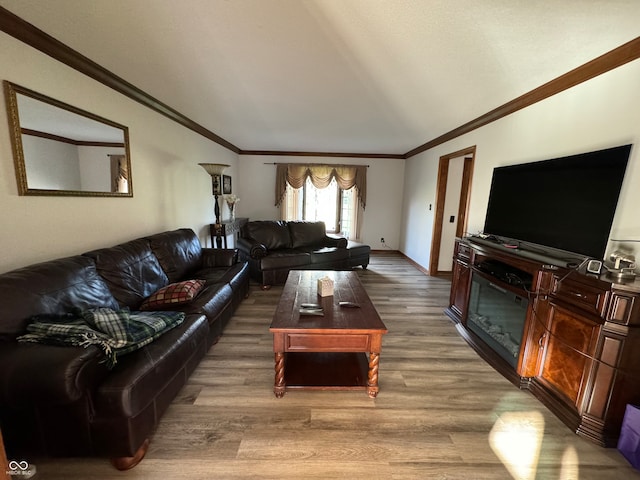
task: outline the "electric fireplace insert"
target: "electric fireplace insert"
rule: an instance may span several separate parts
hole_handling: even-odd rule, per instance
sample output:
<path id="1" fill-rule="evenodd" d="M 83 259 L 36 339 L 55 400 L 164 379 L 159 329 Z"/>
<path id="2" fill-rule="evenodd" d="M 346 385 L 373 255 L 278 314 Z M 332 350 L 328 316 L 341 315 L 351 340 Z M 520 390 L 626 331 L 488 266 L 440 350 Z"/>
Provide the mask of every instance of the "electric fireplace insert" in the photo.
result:
<path id="1" fill-rule="evenodd" d="M 523 287 L 521 293 L 516 293 L 519 289 L 509 288 L 499 279 L 485 273 L 473 270 L 472 275 L 469 307 L 467 321 L 467 327 L 472 331 L 514 368 L 516 369 L 521 346 L 528 305 L 527 292 Z M 522 283 L 530 283 L 530 278 L 521 278 Z M 522 271 L 522 275 L 513 274 L 518 278 L 528 275 Z"/>

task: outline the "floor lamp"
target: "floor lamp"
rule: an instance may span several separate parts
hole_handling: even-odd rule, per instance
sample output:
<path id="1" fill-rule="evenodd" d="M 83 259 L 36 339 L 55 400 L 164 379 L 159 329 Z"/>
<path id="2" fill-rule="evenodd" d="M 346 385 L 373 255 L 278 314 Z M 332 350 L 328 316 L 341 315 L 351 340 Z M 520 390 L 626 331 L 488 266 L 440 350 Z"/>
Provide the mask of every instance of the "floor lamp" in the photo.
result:
<path id="1" fill-rule="evenodd" d="M 229 165 L 224 164 L 206 163 L 199 163 L 199 165 L 207 171 L 212 178 L 212 187 L 214 198 L 214 203 L 216 242 L 217 249 L 222 247 L 220 216 L 220 208 L 218 198 L 222 193 L 222 173 Z"/>

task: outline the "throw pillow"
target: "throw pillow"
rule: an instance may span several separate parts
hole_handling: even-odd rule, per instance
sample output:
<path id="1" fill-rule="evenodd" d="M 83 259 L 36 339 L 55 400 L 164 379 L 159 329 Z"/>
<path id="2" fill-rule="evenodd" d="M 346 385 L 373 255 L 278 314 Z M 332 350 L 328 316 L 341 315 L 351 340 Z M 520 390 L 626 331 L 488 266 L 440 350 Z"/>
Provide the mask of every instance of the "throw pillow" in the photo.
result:
<path id="1" fill-rule="evenodd" d="M 140 310 L 158 310 L 164 307 L 187 303 L 194 299 L 206 283 L 204 280 L 188 280 L 171 284 L 160 289 L 146 299 L 140 306 Z"/>

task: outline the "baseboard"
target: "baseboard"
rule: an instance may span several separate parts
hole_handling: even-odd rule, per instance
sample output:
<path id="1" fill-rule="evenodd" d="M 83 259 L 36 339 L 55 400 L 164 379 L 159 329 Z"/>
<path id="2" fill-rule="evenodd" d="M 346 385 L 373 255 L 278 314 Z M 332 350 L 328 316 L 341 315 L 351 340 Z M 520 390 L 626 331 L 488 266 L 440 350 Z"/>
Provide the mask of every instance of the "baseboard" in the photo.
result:
<path id="1" fill-rule="evenodd" d="M 429 270 L 425 268 L 403 253 L 401 252 L 399 253 L 410 263 L 416 268 L 420 271 L 427 276 L 430 276 Z"/>
<path id="2" fill-rule="evenodd" d="M 430 276 L 428 269 L 425 268 L 406 255 L 402 252 L 398 250 L 382 249 L 384 250 L 376 250 L 372 249 L 370 253 L 390 253 L 397 254 L 401 256 L 410 263 L 417 269 L 421 272 L 427 276 Z M 447 273 L 450 277 L 453 274 L 450 272 L 443 272 L 438 274 L 447 277 Z"/>

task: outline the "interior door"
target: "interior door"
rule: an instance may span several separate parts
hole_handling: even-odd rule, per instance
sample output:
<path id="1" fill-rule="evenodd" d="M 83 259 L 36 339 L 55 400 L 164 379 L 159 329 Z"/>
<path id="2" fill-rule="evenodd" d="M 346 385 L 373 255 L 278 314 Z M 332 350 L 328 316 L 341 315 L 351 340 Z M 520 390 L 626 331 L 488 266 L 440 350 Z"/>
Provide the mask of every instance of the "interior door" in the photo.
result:
<path id="1" fill-rule="evenodd" d="M 453 265 L 452 261 L 459 218 L 459 206 L 462 187 L 462 181 L 464 165 L 464 157 L 457 157 L 449 160 L 448 172 L 445 197 L 444 202 L 444 210 L 442 224 L 440 249 L 439 254 L 438 269 L 438 273 L 451 272 Z"/>
<path id="2" fill-rule="evenodd" d="M 436 193 L 436 204 L 429 264 L 429 275 L 435 276 L 441 273 L 451 273 L 453 264 L 452 260 L 455 237 L 462 237 L 466 231 L 468 203 L 470 197 L 471 183 L 476 147 L 474 146 L 440 157 Z M 458 203 L 457 217 L 454 217 L 455 233 L 450 239 L 447 235 L 443 240 L 443 228 L 445 221 L 449 222 L 451 215 L 445 218 L 445 203 L 447 195 L 451 159 L 462 158 L 462 171 L 461 186 L 458 192 Z M 443 244 L 447 244 L 447 250 L 441 254 L 441 248 Z M 440 264 L 441 256 L 444 263 Z M 444 270 L 440 270 L 441 265 Z"/>

